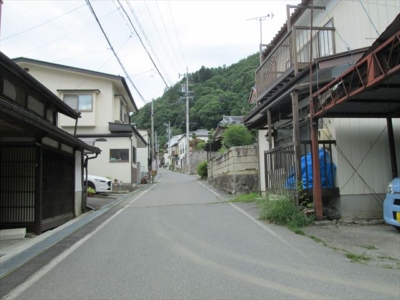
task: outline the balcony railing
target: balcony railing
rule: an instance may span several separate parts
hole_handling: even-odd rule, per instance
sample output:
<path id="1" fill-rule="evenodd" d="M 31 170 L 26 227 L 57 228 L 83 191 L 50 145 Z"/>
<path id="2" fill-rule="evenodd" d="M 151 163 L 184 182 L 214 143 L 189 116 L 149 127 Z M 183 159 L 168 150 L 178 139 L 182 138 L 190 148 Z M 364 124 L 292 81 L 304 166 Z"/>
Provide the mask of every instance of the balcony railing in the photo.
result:
<path id="1" fill-rule="evenodd" d="M 293 26 L 292 30 L 276 45 L 257 70 L 256 73 L 256 86 L 258 101 L 266 97 L 266 93 L 279 82 L 289 76 L 294 76 L 308 65 L 310 61 L 309 55 L 310 49 L 310 31 L 309 27 Z M 313 59 L 329 55 L 335 53 L 334 42 L 334 27 L 313 27 Z"/>
<path id="2" fill-rule="evenodd" d="M 267 189 L 277 190 L 290 189 L 296 189 L 298 186 L 298 182 L 302 181 L 303 189 L 311 189 L 313 185 L 312 176 L 312 166 L 311 141 L 300 141 L 300 152 L 301 156 L 300 161 L 300 167 L 301 169 L 299 173 L 301 177 L 296 180 L 296 160 L 294 142 L 273 149 L 265 152 L 264 156 L 265 160 L 266 184 Z M 321 182 L 322 188 L 335 188 L 335 167 L 332 161 L 332 145 L 336 144 L 336 141 L 321 141 L 318 142 L 320 147 L 319 155 L 321 175 Z"/>

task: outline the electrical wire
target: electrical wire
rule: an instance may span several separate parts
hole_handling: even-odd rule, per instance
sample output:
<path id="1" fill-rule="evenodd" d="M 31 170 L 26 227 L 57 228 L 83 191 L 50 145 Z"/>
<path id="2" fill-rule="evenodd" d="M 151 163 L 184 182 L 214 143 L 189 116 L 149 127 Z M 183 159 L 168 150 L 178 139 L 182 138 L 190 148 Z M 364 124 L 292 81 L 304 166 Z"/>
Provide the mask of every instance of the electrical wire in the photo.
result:
<path id="1" fill-rule="evenodd" d="M 102 52 L 110 49 L 108 48 L 104 48 L 104 49 L 93 51 L 78 55 L 65 58 L 61 59 L 58 60 L 58 62 L 62 61 L 76 58 L 92 54 Z"/>
<path id="2" fill-rule="evenodd" d="M 12 35 L 4 38 L 2 39 L 0 39 L 0 41 L 3 41 L 14 37 L 19 35 L 30 31 L 44 25 L 49 23 L 60 18 L 64 17 L 64 16 L 85 6 L 85 4 L 84 4 L 63 14 L 59 16 L 49 20 L 45 22 L 29 28 L 30 29 L 27 29 Z"/>
<path id="3" fill-rule="evenodd" d="M 172 43 L 165 24 L 164 19 L 159 8 L 158 3 L 159 2 L 155 2 L 163 25 L 165 31 L 173 53 L 178 64 L 180 70 L 183 70 L 176 55 L 176 53 L 174 47 Z M 175 66 L 172 60 L 170 58 L 172 65 L 177 72 L 177 73 L 181 73 Z"/>
<path id="4" fill-rule="evenodd" d="M 347 47 L 345 48 L 349 51 L 348 52 L 352 54 L 352 52 L 350 52 L 351 48 L 348 43 L 344 40 L 337 29 L 336 27 L 335 29 L 335 33 L 343 42 Z M 326 10 L 325 8 L 324 11 L 328 17 L 330 20 L 331 18 L 329 14 Z M 326 6 L 325 0 L 323 0 L 324 6 Z"/>
<path id="5" fill-rule="evenodd" d="M 91 5 L 90 0 L 86 0 L 86 2 L 94 16 L 101 30 L 117 60 L 124 72 L 130 82 L 140 97 L 143 103 L 145 103 L 145 99 L 144 98 L 136 87 L 133 82 L 130 78 L 124 66 L 118 56 L 112 45 L 107 36 L 103 28 L 98 19 L 96 14 Z"/>
<path id="6" fill-rule="evenodd" d="M 144 2 L 145 5 L 151 20 L 153 25 L 155 29 L 155 31 L 158 37 L 165 52 L 169 60 L 172 62 L 172 61 L 168 53 L 168 51 L 167 51 L 162 39 L 161 39 L 158 29 L 157 31 L 157 26 L 156 26 L 153 18 L 148 7 L 147 2 Z"/>
<path id="7" fill-rule="evenodd" d="M 169 10 L 171 15 L 174 27 L 175 33 L 177 37 L 178 42 L 181 53 L 186 66 L 187 66 L 186 60 L 183 52 L 181 44 L 178 33 L 177 32 L 176 26 L 175 23 L 173 14 L 170 6 L 169 1 L 167 2 L 168 4 Z"/>
<path id="8" fill-rule="evenodd" d="M 66 37 L 76 32 L 81 32 L 83 28 L 85 28 L 91 26 L 91 25 L 96 23 L 96 21 L 94 21 L 69 33 L 48 43 L 45 44 L 31 50 L 25 52 L 20 55 L 21 56 L 23 56 L 27 54 L 35 51 L 42 48 L 47 46 L 51 44 L 60 40 L 62 40 Z M 101 18 L 102 19 L 104 19 L 109 16 L 116 12 L 118 10 L 115 10 L 113 11 Z"/>
<path id="9" fill-rule="evenodd" d="M 138 25 L 140 30 L 141 30 L 142 34 L 146 40 L 149 47 L 151 51 L 153 56 L 157 62 L 162 72 L 165 74 L 167 78 L 165 79 L 169 81 L 170 85 L 172 85 L 172 81 L 171 80 L 168 76 L 168 74 L 165 69 L 162 63 L 158 57 L 157 53 L 154 49 L 143 28 L 140 22 L 138 17 L 132 7 L 129 1 L 127 3 L 129 7 L 131 12 L 135 19 Z M 159 75 L 161 73 L 160 71 Z"/>
<path id="10" fill-rule="evenodd" d="M 336 148 L 338 152 L 353 170 L 354 171 L 353 173 L 339 191 L 342 191 L 354 176 L 356 174 L 358 175 L 360 179 L 371 193 L 377 202 L 378 204 L 382 206 L 382 201 L 377 194 L 373 189 L 359 173 L 358 170 L 369 154 L 382 135 L 385 131 L 387 127 L 388 126 L 385 126 L 377 138 L 361 161 L 357 167 L 357 168 L 354 167 L 350 160 L 345 154 L 341 148 L 336 144 L 335 143 L 335 148 Z M 333 136 L 329 129 L 329 128 L 325 122 L 323 121 L 324 124 L 330 136 L 329 135 L 329 140 L 333 140 Z"/>
<path id="11" fill-rule="evenodd" d="M 379 33 L 372 20 L 369 14 L 366 9 L 361 0 L 359 0 L 359 2 L 364 10 L 364 11 L 366 14 L 371 24 L 375 30 L 378 36 L 379 36 Z"/>
<path id="12" fill-rule="evenodd" d="M 157 66 L 154 62 L 154 61 L 149 52 L 145 46 L 142 40 L 134 26 L 130 18 L 127 13 L 123 7 L 120 2 L 120 0 L 117 0 L 121 7 L 123 11 L 127 17 L 133 29 L 140 41 L 142 45 L 149 57 L 157 71 L 164 82 L 167 88 L 169 88 L 169 87 L 164 78 L 160 72 Z"/>

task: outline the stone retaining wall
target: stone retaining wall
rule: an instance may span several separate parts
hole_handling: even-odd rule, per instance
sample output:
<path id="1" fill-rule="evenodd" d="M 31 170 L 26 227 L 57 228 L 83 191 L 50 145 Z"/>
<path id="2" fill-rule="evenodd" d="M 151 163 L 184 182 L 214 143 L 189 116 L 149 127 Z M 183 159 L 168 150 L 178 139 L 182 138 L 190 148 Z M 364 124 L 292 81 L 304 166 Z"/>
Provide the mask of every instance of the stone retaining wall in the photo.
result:
<path id="1" fill-rule="evenodd" d="M 209 161 L 208 166 L 208 182 L 215 187 L 223 191 L 234 195 L 237 194 L 245 194 L 251 192 L 258 192 L 259 188 L 258 167 L 258 162 L 257 147 L 253 145 L 251 146 L 232 147 L 225 153 Z"/>

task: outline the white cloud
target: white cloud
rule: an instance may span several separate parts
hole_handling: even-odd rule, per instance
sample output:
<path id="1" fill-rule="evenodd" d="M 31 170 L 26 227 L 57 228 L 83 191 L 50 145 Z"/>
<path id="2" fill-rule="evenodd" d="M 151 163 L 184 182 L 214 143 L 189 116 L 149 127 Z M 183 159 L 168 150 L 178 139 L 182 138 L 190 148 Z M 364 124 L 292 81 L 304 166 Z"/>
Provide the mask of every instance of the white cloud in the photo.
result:
<path id="1" fill-rule="evenodd" d="M 165 85 L 138 38 L 128 24 L 133 23 L 148 51 L 168 84 L 175 84 L 179 79 L 178 73 L 185 73 L 188 66 L 190 72 L 195 72 L 202 66 L 209 67 L 228 66 L 258 51 L 260 39 L 260 22 L 251 19 L 273 13 L 274 18 L 267 18 L 262 22 L 263 34 L 263 43 L 269 42 L 286 21 L 286 3 L 295 4 L 299 1 L 185 1 L 129 1 L 130 5 L 125 1 L 121 1 L 130 18 L 130 22 L 122 10 L 116 8 L 117 1 L 97 1 L 92 0 L 91 4 L 106 34 L 129 74 L 142 74 L 130 77 L 147 102 L 162 95 Z M 85 1 L 40 1 L 4 0 L 2 11 L 0 48 L 6 55 L 12 58 L 21 56 L 103 72 L 126 76 L 113 55 L 105 38 Z M 131 90 L 140 108 L 143 104 L 132 86 Z M 131 12 L 131 6 L 142 26 L 139 26 Z M 148 45 L 149 40 L 153 49 Z M 142 28 L 146 36 L 142 35 Z"/>

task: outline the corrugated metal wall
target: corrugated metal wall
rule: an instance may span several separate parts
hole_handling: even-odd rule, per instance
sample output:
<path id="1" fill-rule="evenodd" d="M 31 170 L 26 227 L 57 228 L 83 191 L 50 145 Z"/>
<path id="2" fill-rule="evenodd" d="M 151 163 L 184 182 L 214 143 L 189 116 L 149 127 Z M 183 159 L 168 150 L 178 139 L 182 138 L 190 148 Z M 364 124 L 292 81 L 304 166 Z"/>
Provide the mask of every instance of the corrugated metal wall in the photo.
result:
<path id="1" fill-rule="evenodd" d="M 372 189 L 377 193 L 385 193 L 387 186 L 391 179 L 391 166 L 386 119 L 334 119 L 337 145 L 342 151 L 344 155 L 336 151 L 337 171 L 337 183 L 342 195 L 359 194 L 369 194 L 371 193 L 367 186 L 357 174 L 346 160 L 346 158 L 350 161 L 352 165 Z M 398 167 L 400 169 L 400 119 L 393 119 L 394 135 L 396 143 L 396 152 Z"/>

